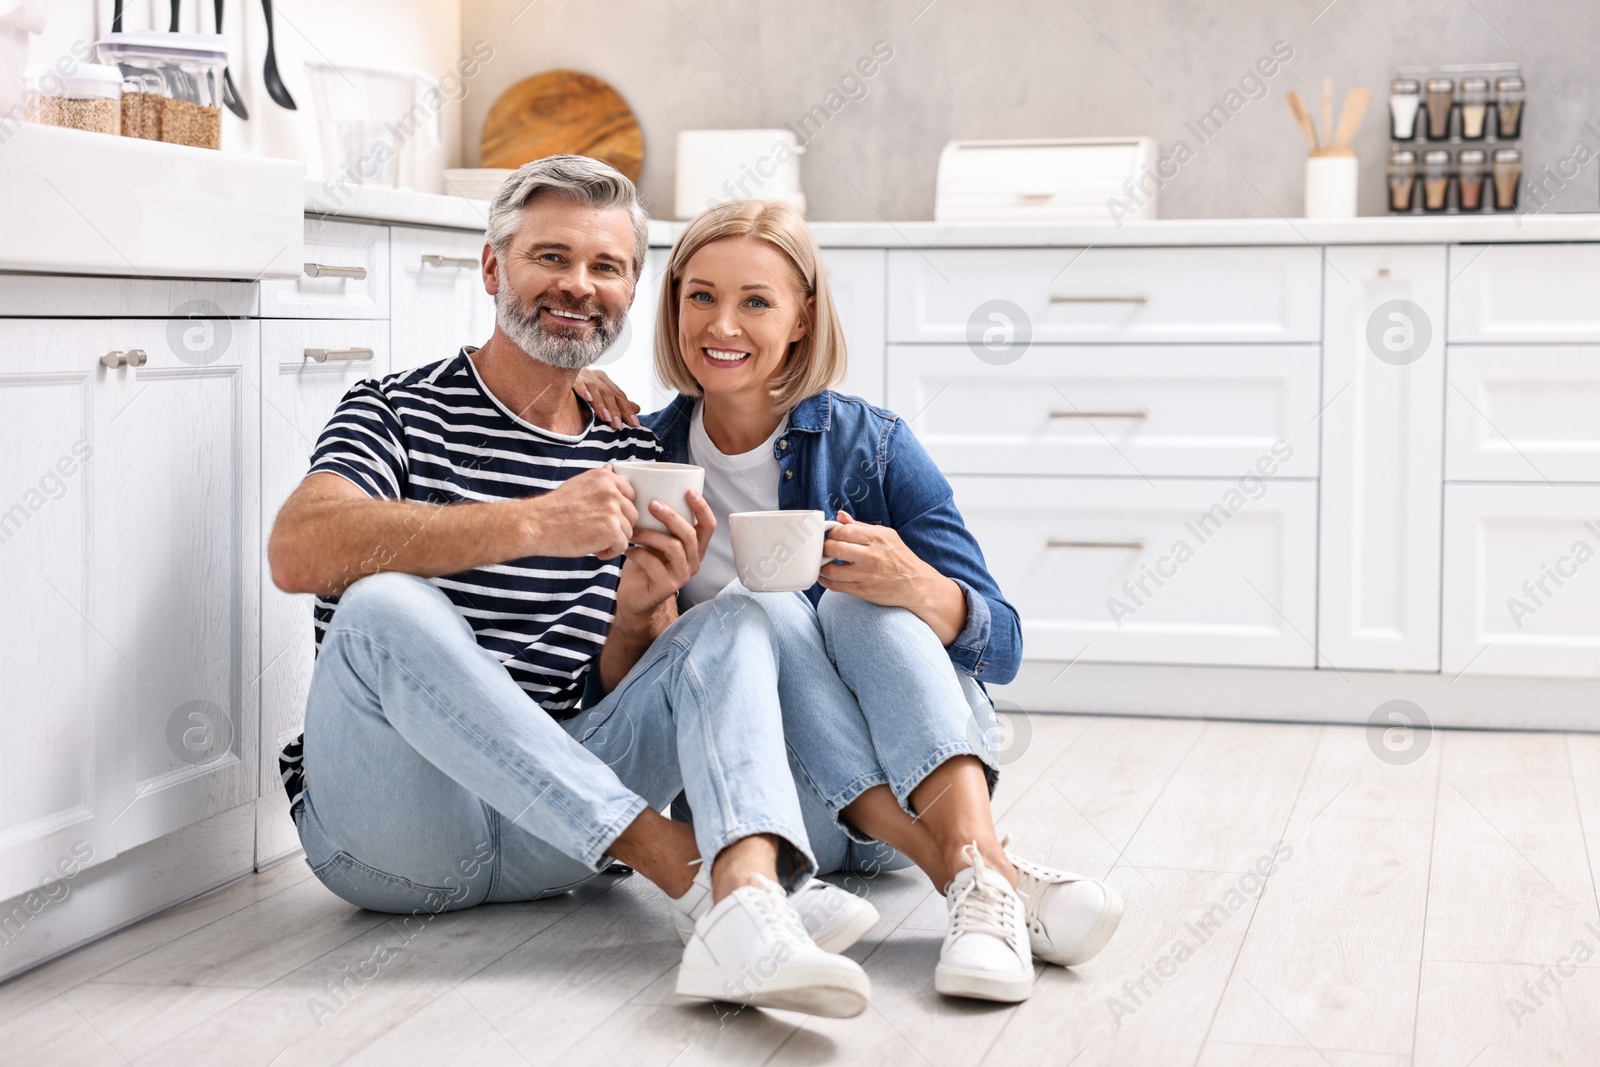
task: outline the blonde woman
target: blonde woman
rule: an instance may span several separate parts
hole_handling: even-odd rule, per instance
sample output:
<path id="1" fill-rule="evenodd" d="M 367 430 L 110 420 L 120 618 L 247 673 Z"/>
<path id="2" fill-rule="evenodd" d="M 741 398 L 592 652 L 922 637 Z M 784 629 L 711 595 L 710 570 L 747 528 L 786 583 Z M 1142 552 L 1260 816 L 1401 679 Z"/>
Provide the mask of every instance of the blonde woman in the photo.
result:
<path id="1" fill-rule="evenodd" d="M 819 871 L 876 870 L 916 863 L 947 896 L 949 924 L 935 976 L 941 993 L 1017 1002 L 1032 992 L 1034 958 L 1071 966 L 1102 949 L 1120 920 L 1121 900 L 1108 886 L 1008 854 L 995 829 L 989 798 L 999 772 L 989 745 L 997 722 L 982 683 L 1010 681 L 1021 662 L 1020 626 L 955 505 L 949 485 L 903 420 L 858 398 L 829 391 L 846 370 L 846 346 L 817 247 L 804 218 L 782 202 L 746 200 L 714 207 L 690 222 L 672 252 L 660 299 L 655 346 L 656 375 L 680 393 L 666 408 L 642 419 L 663 445 L 664 458 L 705 467 L 705 496 L 718 522 L 699 570 L 679 594 L 684 609 L 720 595 L 754 596 L 774 623 L 784 730 Z M 818 509 L 844 523 L 830 533 L 819 583 L 805 594 L 749 594 L 736 581 L 727 517 L 731 512 Z M 581 377 L 579 387 L 610 420 L 628 419 L 626 401 L 601 374 Z"/>

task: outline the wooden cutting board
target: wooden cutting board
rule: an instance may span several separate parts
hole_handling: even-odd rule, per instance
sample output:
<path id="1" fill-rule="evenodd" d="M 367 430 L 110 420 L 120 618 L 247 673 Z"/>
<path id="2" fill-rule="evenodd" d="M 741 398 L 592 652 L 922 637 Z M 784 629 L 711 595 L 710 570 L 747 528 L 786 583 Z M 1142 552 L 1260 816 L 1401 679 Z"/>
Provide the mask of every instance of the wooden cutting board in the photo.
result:
<path id="1" fill-rule="evenodd" d="M 643 161 L 643 137 L 638 121 L 624 99 L 604 81 L 576 71 L 558 70 L 538 74 L 520 81 L 501 94 L 488 109 L 481 136 L 481 166 L 487 168 L 515 168 L 533 160 L 564 153 L 586 155 L 606 161 L 633 181 L 639 180 Z"/>

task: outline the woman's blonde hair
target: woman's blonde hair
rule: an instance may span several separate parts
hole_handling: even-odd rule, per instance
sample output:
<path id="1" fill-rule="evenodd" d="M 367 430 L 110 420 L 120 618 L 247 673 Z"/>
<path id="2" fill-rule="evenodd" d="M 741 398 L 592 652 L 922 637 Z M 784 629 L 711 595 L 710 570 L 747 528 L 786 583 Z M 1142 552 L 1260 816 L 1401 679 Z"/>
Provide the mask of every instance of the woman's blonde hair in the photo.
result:
<path id="1" fill-rule="evenodd" d="M 654 363 L 657 376 L 663 383 L 685 395 L 700 396 L 700 387 L 686 365 L 679 345 L 680 297 L 687 263 L 699 249 L 714 241 L 731 237 L 751 237 L 763 240 L 783 255 L 804 298 L 815 298 L 814 310 L 802 312 L 808 326 L 807 334 L 792 344 L 783 364 L 771 383 L 770 393 L 780 409 L 787 412 L 805 398 L 818 394 L 844 378 L 847 362 L 846 343 L 816 242 L 803 216 L 786 202 L 754 199 L 727 202 L 704 211 L 689 223 L 672 249 L 662 289 L 654 343 Z"/>

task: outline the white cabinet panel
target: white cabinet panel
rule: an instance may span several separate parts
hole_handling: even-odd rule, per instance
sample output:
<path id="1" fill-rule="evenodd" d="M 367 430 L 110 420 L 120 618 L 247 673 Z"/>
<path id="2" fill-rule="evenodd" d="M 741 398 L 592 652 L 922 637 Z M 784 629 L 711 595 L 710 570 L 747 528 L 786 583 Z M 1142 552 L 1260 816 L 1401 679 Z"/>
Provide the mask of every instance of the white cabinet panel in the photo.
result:
<path id="1" fill-rule="evenodd" d="M 267 318 L 387 318 L 390 310 L 389 227 L 381 225 L 351 223 L 308 215 L 305 226 L 304 255 L 306 270 L 298 279 L 261 281 L 260 315 Z"/>
<path id="2" fill-rule="evenodd" d="M 594 365 L 609 375 L 640 408 L 642 414 L 660 409 L 675 395 L 660 384 L 654 373 L 653 348 L 662 277 L 666 267 L 669 249 L 652 248 L 647 255 L 645 271 L 640 283 L 623 332 L 610 350 Z"/>
<path id="3" fill-rule="evenodd" d="M 1489 347 L 1455 346 L 1449 350 L 1449 388 L 1447 395 L 1446 476 L 1456 481 L 1537 482 L 1600 482 L 1600 347 L 1550 346 Z"/>
<path id="4" fill-rule="evenodd" d="M 1313 342 L 1319 339 L 1322 266 L 1317 249 L 1306 247 L 1260 247 L 1256 248 L 1155 248 L 890 250 L 889 254 L 889 342 L 965 343 L 996 327 L 1011 337 L 1031 336 L 1032 342 Z"/>
<path id="5" fill-rule="evenodd" d="M 1449 341 L 1493 343 L 1530 342 L 1600 342 L 1600 304 L 1594 297 L 1600 286 L 1600 244 L 1457 245 L 1450 249 Z"/>
<path id="6" fill-rule="evenodd" d="M 877 406 L 886 405 L 885 364 L 885 312 L 886 252 L 881 249 L 825 249 L 823 260 L 845 337 L 848 355 L 847 376 L 833 389 L 844 394 L 859 396 Z"/>
<path id="7" fill-rule="evenodd" d="M 494 332 L 494 300 L 484 289 L 480 259 L 485 242 L 482 234 L 393 226 L 390 231 L 391 276 L 393 288 L 391 324 L 392 370 L 404 370 L 454 357 L 463 346 L 481 347 Z"/>
<path id="8" fill-rule="evenodd" d="M 1600 486 L 1452 485 L 1445 489 L 1444 620 L 1443 670 L 1447 673 L 1500 674 L 1557 677 L 1600 677 Z"/>
<path id="9" fill-rule="evenodd" d="M 1321 564 L 1319 647 L 1328 662 L 1342 668 L 1439 670 L 1439 591 L 1443 417 L 1445 252 L 1441 246 L 1328 248 L 1322 401 Z"/>
<path id="10" fill-rule="evenodd" d="M 1179 480 L 1151 483 L 1136 479 L 953 476 L 950 480 L 963 518 L 982 546 L 990 570 L 1022 619 L 1026 657 L 1043 660 L 1293 666 L 1312 667 L 1315 618 L 1316 504 L 1313 482 L 1272 480 L 1243 487 L 1235 480 Z"/>
<path id="11" fill-rule="evenodd" d="M 1125 476 L 1202 475 L 1237 477 L 1267 455 L 1278 476 L 1315 478 L 1317 470 L 1318 349 L 1314 346 L 1032 346 L 1013 362 L 996 366 L 979 360 L 963 345 L 894 345 L 889 355 L 890 407 L 905 417 L 944 472 L 969 474 L 1056 474 Z"/>

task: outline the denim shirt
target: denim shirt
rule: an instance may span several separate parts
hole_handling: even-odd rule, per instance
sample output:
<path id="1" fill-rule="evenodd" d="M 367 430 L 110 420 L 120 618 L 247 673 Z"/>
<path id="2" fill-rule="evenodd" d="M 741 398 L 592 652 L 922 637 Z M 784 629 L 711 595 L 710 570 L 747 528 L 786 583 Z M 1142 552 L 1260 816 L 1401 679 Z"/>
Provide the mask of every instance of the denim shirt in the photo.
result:
<path id="1" fill-rule="evenodd" d="M 989 574 L 980 546 L 962 522 L 950 485 L 902 419 L 857 397 L 826 391 L 804 400 L 790 412 L 788 430 L 773 443 L 781 474 L 777 505 L 783 510 L 818 509 L 832 519 L 839 509 L 862 521 L 891 526 L 916 556 L 956 583 L 965 595 L 968 616 L 961 632 L 947 650 L 955 667 L 982 682 L 1003 683 L 1013 680 L 1020 666 L 1022 645 L 1019 617 Z M 687 456 L 690 422 L 697 398 L 679 394 L 666 408 L 640 418 L 658 437 L 665 461 L 680 462 Z M 806 592 L 814 605 L 824 592 L 820 583 Z"/>

